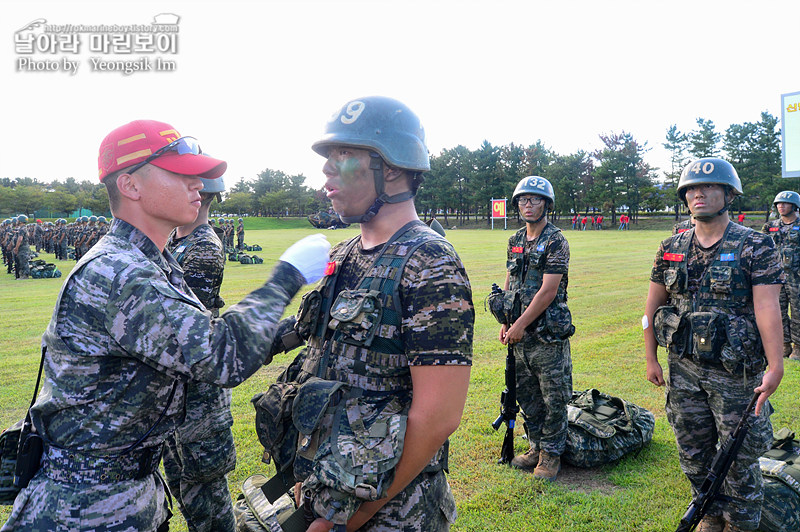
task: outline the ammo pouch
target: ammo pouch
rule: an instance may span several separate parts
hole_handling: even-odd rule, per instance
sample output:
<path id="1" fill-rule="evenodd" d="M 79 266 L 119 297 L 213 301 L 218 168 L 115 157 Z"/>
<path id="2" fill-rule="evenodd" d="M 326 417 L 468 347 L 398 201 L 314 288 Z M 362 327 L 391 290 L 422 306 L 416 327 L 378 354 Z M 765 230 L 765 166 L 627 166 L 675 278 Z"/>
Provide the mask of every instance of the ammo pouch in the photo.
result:
<path id="1" fill-rule="evenodd" d="M 710 290 L 712 294 L 727 295 L 731 293 L 732 289 L 733 268 L 728 266 L 712 265 L 709 269 Z"/>
<path id="2" fill-rule="evenodd" d="M 655 312 L 653 318 L 653 324 L 654 332 L 658 345 L 666 348 L 673 354 L 683 357 L 688 353 L 688 333 L 685 321 L 679 316 L 677 308 L 673 306 L 661 306 Z"/>
<path id="3" fill-rule="evenodd" d="M 342 340 L 347 343 L 360 346 L 370 346 L 380 324 L 382 315 L 382 306 L 379 291 L 362 289 L 344 290 L 339 293 L 330 310 L 330 321 L 327 326 L 331 329 L 338 331 L 343 335 Z"/>
<path id="4" fill-rule="evenodd" d="M 545 310 L 535 323 L 534 333 L 543 343 L 553 343 L 567 339 L 574 334 L 576 328 L 572 324 L 571 313 L 565 301 L 551 303 Z"/>
<path id="5" fill-rule="evenodd" d="M 255 425 L 258 438 L 265 450 L 261 460 L 265 463 L 269 463 L 274 459 L 277 472 L 285 476 L 288 469 L 293 463 L 295 456 L 298 437 L 298 433 L 292 421 L 292 406 L 300 385 L 295 382 L 275 382 L 266 391 L 255 395 L 251 400 L 255 409 Z M 291 484 L 293 479 L 286 478 L 286 482 Z"/>
<path id="6" fill-rule="evenodd" d="M 331 422 L 333 415 L 333 411 L 349 388 L 343 382 L 324 380 L 313 376 L 298 389 L 296 397 L 293 402 L 291 414 L 294 427 L 298 434 L 294 467 L 295 478 L 301 480 L 305 479 L 311 474 L 318 448 L 323 427 L 329 427 L 331 423 L 323 423 L 323 419 Z"/>
<path id="7" fill-rule="evenodd" d="M 315 289 L 305 294 L 302 298 L 301 303 L 296 316 L 297 325 L 296 330 L 302 339 L 308 339 L 316 330 L 320 317 L 319 317 L 322 300 L 322 295 L 320 291 Z"/>
<path id="8" fill-rule="evenodd" d="M 690 348 L 696 362 L 711 362 L 716 363 L 720 361 L 720 352 L 725 339 L 725 335 L 724 316 L 713 312 L 693 312 L 686 315 L 689 325 L 691 333 Z"/>
<path id="9" fill-rule="evenodd" d="M 744 316 L 730 316 L 725 326 L 727 341 L 721 349 L 720 360 L 724 368 L 731 374 L 740 375 L 744 373 L 755 374 L 763 370 L 766 366 L 763 345 L 760 336 L 753 321 Z"/>
<path id="10" fill-rule="evenodd" d="M 320 417 L 320 428 L 311 437 L 311 445 L 317 445 L 311 474 L 302 485 L 304 493 L 310 493 L 315 514 L 338 524 L 345 524 L 363 501 L 374 501 L 384 496 L 394 477 L 394 469 L 402 454 L 406 429 L 409 402 L 406 397 L 365 396 L 360 388 L 351 389 L 339 382 L 339 386 L 328 386 L 326 394 L 321 386 L 304 397 L 299 396 L 295 402 L 295 413 L 305 410 L 307 402 L 311 401 L 313 413 L 321 402 L 327 407 Z M 308 430 L 309 425 L 300 429 L 303 434 Z"/>
<path id="11" fill-rule="evenodd" d="M 664 285 L 668 292 L 672 294 L 680 294 L 685 293 L 688 289 L 688 278 L 687 271 L 682 268 L 669 268 L 664 273 Z"/>

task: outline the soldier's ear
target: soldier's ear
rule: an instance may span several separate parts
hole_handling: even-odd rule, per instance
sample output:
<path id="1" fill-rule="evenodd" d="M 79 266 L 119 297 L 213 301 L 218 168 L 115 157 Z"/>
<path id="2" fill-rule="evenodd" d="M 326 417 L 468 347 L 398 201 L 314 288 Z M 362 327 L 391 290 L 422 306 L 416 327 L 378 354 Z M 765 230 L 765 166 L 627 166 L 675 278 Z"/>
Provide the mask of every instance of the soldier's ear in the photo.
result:
<path id="1" fill-rule="evenodd" d="M 129 173 L 123 173 L 118 176 L 117 181 L 117 187 L 119 190 L 121 195 L 134 201 L 138 201 L 141 197 L 140 189 L 142 185 L 141 181 L 139 181 L 138 177 Z"/>

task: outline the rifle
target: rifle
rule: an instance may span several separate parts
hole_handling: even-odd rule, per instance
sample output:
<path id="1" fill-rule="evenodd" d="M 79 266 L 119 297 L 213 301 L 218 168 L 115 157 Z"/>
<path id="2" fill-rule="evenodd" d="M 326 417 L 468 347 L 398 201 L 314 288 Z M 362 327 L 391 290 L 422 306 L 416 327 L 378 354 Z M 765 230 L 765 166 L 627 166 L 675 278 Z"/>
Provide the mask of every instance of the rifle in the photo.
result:
<path id="1" fill-rule="evenodd" d="M 749 429 L 747 421 L 750 413 L 753 409 L 760 393 L 756 393 L 751 399 L 734 431 L 730 434 L 727 440 L 719 449 L 713 459 L 707 475 L 698 491 L 681 520 L 676 532 L 692 532 L 705 515 L 711 503 L 718 499 L 722 500 L 725 496 L 718 495 L 722 484 L 733 462 L 741 447 Z"/>
<path id="2" fill-rule="evenodd" d="M 514 457 L 514 431 L 516 415 L 519 411 L 516 398 L 516 376 L 515 359 L 512 345 L 508 343 L 505 371 L 505 389 L 501 394 L 501 411 L 499 416 L 492 424 L 493 429 L 497 430 L 505 422 L 507 426 L 501 449 L 501 456 L 497 463 L 503 464 L 511 462 Z M 510 326 L 520 313 L 520 303 L 518 297 L 514 297 L 510 316 L 506 316 L 503 322 L 506 327 Z M 492 295 L 501 299 L 503 292 L 497 284 L 492 284 Z"/>

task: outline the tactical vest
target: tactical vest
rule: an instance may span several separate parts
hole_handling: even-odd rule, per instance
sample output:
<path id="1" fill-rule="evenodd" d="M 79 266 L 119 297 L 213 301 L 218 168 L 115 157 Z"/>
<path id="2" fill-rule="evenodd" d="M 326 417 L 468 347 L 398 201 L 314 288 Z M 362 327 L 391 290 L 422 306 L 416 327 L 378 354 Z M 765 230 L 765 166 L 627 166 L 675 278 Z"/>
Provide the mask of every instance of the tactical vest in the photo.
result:
<path id="1" fill-rule="evenodd" d="M 791 224 L 782 224 L 780 219 L 767 224 L 767 232 L 774 240 L 780 252 L 785 273 L 793 275 L 797 275 L 800 270 L 800 217 L 794 220 Z"/>
<path id="2" fill-rule="evenodd" d="M 511 259 L 506 262 L 509 275 L 509 292 L 517 291 L 520 296 L 522 312 L 528 307 L 541 287 L 543 280 L 547 246 L 560 229 L 548 222 L 537 240 L 535 248 L 529 253 L 525 251 L 527 239 L 526 228 L 520 229 L 512 238 Z M 555 297 L 547 308 L 525 331 L 532 333 L 543 342 L 552 343 L 566 339 L 574 334 L 575 328 L 572 324 L 571 314 L 568 308 L 566 283 L 561 279 Z"/>
<path id="3" fill-rule="evenodd" d="M 301 356 L 302 368 L 298 379 L 301 383 L 292 402 L 292 420 L 299 434 L 294 466 L 295 479 L 304 479 L 303 491 L 311 494 L 314 512 L 338 525 L 345 523 L 363 501 L 383 498 L 394 477 L 394 469 L 402 454 L 412 387 L 411 375 L 401 335 L 402 316 L 399 289 L 406 263 L 419 247 L 432 240 L 450 244 L 420 221 L 414 221 L 404 226 L 386 243 L 353 289 L 336 290 L 338 277 L 348 255 L 361 239 L 356 237 L 345 244 L 333 255 L 326 276 L 318 288 L 304 297 L 298 316 L 300 327 L 311 333 L 307 348 Z M 447 468 L 447 441 L 429 463 L 425 471 L 432 472 Z"/>
<path id="4" fill-rule="evenodd" d="M 672 238 L 662 258 L 671 266 L 664 272 L 664 284 L 672 303 L 661 307 L 654 314 L 654 331 L 659 344 L 670 349 L 671 353 L 681 356 L 692 356 L 696 362 L 722 366 L 733 374 L 762 371 L 765 365 L 764 351 L 755 321 L 751 285 L 741 267 L 741 253 L 745 240 L 752 230 L 729 221 L 712 263 L 703 272 L 697 293 L 692 294 L 689 290 L 688 256 L 695 231 L 693 228 Z"/>

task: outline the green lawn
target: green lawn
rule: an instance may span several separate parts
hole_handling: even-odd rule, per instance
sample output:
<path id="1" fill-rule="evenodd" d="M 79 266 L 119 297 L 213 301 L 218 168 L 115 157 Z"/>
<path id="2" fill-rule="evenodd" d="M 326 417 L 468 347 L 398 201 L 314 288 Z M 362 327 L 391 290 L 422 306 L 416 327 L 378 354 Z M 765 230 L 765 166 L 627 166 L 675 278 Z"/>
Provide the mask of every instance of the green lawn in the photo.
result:
<path id="1" fill-rule="evenodd" d="M 632 401 L 655 412 L 656 428 L 652 443 L 636 455 L 594 470 L 565 469 L 554 484 L 532 480 L 531 475 L 497 465 L 503 431 L 494 432 L 489 425 L 499 413 L 499 396 L 502 389 L 505 348 L 497 340 L 498 325 L 483 306 L 492 282 L 503 283 L 506 246 L 511 230 L 450 230 L 447 235 L 464 261 L 471 281 L 476 312 L 474 359 L 469 396 L 461 426 L 451 439 L 450 480 L 458 505 L 459 517 L 453 531 L 663 531 L 675 528 L 690 498 L 689 486 L 679 469 L 673 435 L 664 415 L 664 392 L 645 381 L 640 318 L 643 312 L 650 269 L 659 241 L 670 234 L 666 220 L 658 230 L 564 232 L 571 246 L 569 301 L 577 331 L 571 341 L 575 390 L 593 387 Z M 38 366 L 40 341 L 63 278 L 19 281 L 0 273 L 0 307 L 3 323 L 0 333 L 0 426 L 7 427 L 22 417 L 30 400 Z M 318 231 L 304 223 L 248 220 L 246 242 L 263 246 L 264 265 L 227 264 L 221 296 L 231 305 L 264 281 L 281 252 L 295 240 Z M 252 396 L 265 388 L 292 357 L 284 354 L 233 391 L 234 432 L 239 460 L 236 471 L 228 477 L 234 497 L 246 476 L 271 469 L 260 464 L 261 450 L 253 426 Z M 799 429 L 798 363 L 789 360 L 783 383 L 772 401 L 777 413 L 772 418 L 776 429 L 785 426 Z M 332 243 L 357 233 L 357 225 L 344 230 L 323 231 Z M 65 275 L 74 263 L 55 261 Z M 177 517 L 172 530 L 186 530 L 181 517 Z M 1 507 L 0 522 L 6 519 L 10 507 Z M 525 441 L 517 437 L 517 451 L 525 450 Z M 289 308 L 295 312 L 301 293 Z M 42 255 L 47 261 L 54 261 L 53 255 Z"/>

